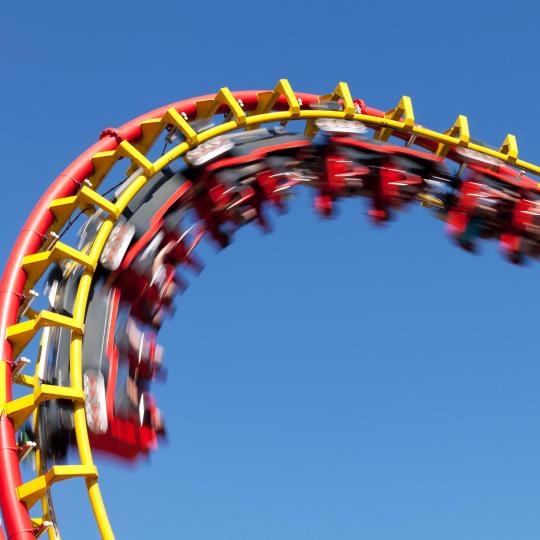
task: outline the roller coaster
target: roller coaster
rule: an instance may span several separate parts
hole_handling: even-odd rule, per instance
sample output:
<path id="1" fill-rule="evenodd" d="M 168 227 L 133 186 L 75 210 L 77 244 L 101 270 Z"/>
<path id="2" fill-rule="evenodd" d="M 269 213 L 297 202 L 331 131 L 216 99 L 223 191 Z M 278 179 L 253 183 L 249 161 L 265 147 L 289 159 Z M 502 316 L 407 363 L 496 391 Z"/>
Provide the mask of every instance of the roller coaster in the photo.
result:
<path id="1" fill-rule="evenodd" d="M 0 364 L 0 502 L 4 529 L 0 529 L 0 539 L 30 540 L 46 534 L 51 540 L 60 538 L 51 487 L 56 483 L 83 477 L 101 538 L 114 538 L 100 490 L 93 453 L 110 454 L 132 462 L 156 449 L 167 427 L 152 391 L 152 384 L 165 379 L 164 352 L 158 341 L 159 328 L 173 313 L 174 297 L 187 286 L 184 276 L 202 271 L 196 248 L 203 240 L 225 249 L 239 228 L 250 223 L 269 231 L 271 213 L 284 213 L 294 190 L 304 186 L 314 190 L 314 209 L 323 217 L 333 216 L 341 199 L 363 198 L 367 216 L 375 224 L 384 224 L 405 207 L 417 201 L 446 223 L 448 235 L 464 250 L 475 252 L 481 239 L 496 239 L 508 261 L 519 265 L 529 258 L 540 258 L 540 167 L 519 159 L 516 138 L 509 134 L 497 149 L 471 138 L 466 116 L 461 116 L 442 134 L 417 124 L 410 97 L 404 96 L 394 108 L 384 113 L 353 97 L 343 81 L 327 96 L 294 92 L 287 80 L 281 79 L 273 90 L 231 92 L 227 87 L 214 94 L 181 101 L 147 113 L 117 129 L 105 129 L 95 143 L 62 172 L 43 195 L 23 227 L 7 262 L 0 288 L 0 322 L 2 349 Z M 23 482 L 22 466 L 27 459 L 35 461 L 35 477 Z"/>

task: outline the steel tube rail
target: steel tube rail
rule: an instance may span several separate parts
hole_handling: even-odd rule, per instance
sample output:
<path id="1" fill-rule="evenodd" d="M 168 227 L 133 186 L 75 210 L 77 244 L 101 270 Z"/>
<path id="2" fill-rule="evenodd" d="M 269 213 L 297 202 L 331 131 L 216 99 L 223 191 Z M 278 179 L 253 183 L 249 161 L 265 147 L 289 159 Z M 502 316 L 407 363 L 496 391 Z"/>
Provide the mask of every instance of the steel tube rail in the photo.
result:
<path id="1" fill-rule="evenodd" d="M 2 409 L 0 420 L 0 505 L 8 539 L 27 540 L 34 539 L 33 529 L 27 508 L 17 497 L 17 489 L 22 482 L 16 450 L 15 430 L 12 421 L 5 415 L 5 404 L 12 399 L 11 375 L 12 371 L 12 345 L 6 336 L 7 328 L 17 322 L 17 316 L 27 275 L 21 266 L 22 259 L 27 255 L 36 253 L 40 248 L 43 239 L 53 222 L 54 217 L 48 205 L 54 200 L 75 194 L 86 178 L 93 173 L 93 165 L 91 159 L 96 153 L 115 150 L 122 140 L 135 141 L 142 136 L 141 123 L 148 119 L 162 117 L 171 106 L 190 117 L 196 114 L 195 102 L 213 99 L 216 95 L 212 94 L 178 102 L 156 109 L 138 117 L 120 127 L 110 134 L 106 134 L 78 157 L 58 176 L 36 205 L 23 227 L 12 250 L 0 282 L 0 341 L 1 345 L 0 378 L 0 405 Z M 253 110 L 257 104 L 258 91 L 233 92 L 234 98 L 242 100 L 247 111 Z M 295 94 L 306 104 L 312 103 L 318 100 L 317 94 Z M 288 107 L 285 98 L 280 97 L 277 106 L 284 109 Z"/>
<path id="2" fill-rule="evenodd" d="M 354 105 L 345 83 L 339 83 L 332 95 L 332 99 L 342 98 L 344 105 L 343 111 L 309 110 L 309 106 L 328 96 L 304 93 L 293 93 L 287 81 L 281 80 L 273 92 L 251 91 L 232 92 L 222 88 L 218 93 L 180 101 L 154 110 L 136 118 L 117 129 L 107 129 L 102 134 L 100 140 L 79 156 L 56 179 L 38 202 L 21 231 L 8 260 L 0 285 L 0 340 L 2 348 L 0 359 L 0 487 L 0 507 L 8 540 L 30 540 L 36 537 L 28 506 L 20 492 L 22 482 L 16 443 L 16 428 L 7 411 L 12 398 L 13 344 L 8 337 L 8 329 L 16 324 L 27 276 L 22 264 L 24 257 L 38 253 L 55 219 L 50 206 L 51 202 L 78 194 L 86 180 L 96 172 L 93 160 L 97 154 L 125 149 L 127 144 L 133 162 L 143 162 L 145 169 L 114 204 L 101 200 L 100 204 L 113 207 L 115 212 L 121 212 L 141 187 L 158 171 L 181 156 L 187 149 L 219 135 L 243 127 L 249 129 L 266 122 L 301 120 L 310 121 L 322 117 L 362 121 L 376 130 L 377 137 L 386 140 L 391 134 L 405 140 L 414 137 L 415 143 L 442 156 L 453 146 L 462 146 L 505 161 L 509 166 L 504 169 L 513 176 L 520 174 L 516 167 L 536 174 L 540 174 L 540 167 L 518 159 L 517 142 L 509 134 L 498 151 L 470 141 L 466 117 L 458 117 L 454 126 L 444 134 L 416 125 L 410 99 L 405 96 L 393 110 L 385 112 L 367 106 L 360 100 Z M 84 476 L 91 504 L 102 538 L 113 538 L 98 484 L 86 427 L 84 400 L 76 397 L 82 395 L 81 357 L 83 325 L 86 313 L 86 305 L 95 267 L 115 220 L 111 217 L 104 221 L 88 254 L 84 255 L 86 269 L 81 279 L 73 309 L 71 351 L 71 393 L 73 397 L 75 429 L 81 465 L 71 466 L 77 469 L 53 471 L 50 482 L 76 476 Z M 173 108 L 180 123 L 185 122 L 189 140 L 189 119 L 231 112 L 233 119 L 198 134 L 191 130 L 194 140 L 181 143 L 152 163 L 134 145 L 144 140 L 144 123 L 156 120 L 162 130 Z M 0 527 L 0 540 L 6 539 Z"/>

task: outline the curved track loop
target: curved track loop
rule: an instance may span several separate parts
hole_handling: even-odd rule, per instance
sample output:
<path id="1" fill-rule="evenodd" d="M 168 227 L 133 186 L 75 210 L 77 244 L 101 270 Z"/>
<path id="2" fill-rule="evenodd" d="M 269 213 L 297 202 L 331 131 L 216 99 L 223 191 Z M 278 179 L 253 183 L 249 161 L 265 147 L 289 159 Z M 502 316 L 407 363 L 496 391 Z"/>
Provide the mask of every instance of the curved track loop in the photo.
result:
<path id="1" fill-rule="evenodd" d="M 93 276 L 102 250 L 117 218 L 137 192 L 158 172 L 192 148 L 214 137 L 238 129 L 251 129 L 265 123 L 305 120 L 307 134 L 313 134 L 315 118 L 330 118 L 360 121 L 375 130 L 375 138 L 385 141 L 391 136 L 419 145 L 443 158 L 452 147 L 466 147 L 506 162 L 505 174 L 523 178 L 523 171 L 539 175 L 540 167 L 519 159 L 515 137 L 508 134 L 498 151 L 471 141 L 466 117 L 460 115 L 448 132 L 439 133 L 416 124 L 410 98 L 404 96 L 393 110 L 385 112 L 369 107 L 360 100 L 353 100 L 346 83 L 339 83 L 333 92 L 324 96 L 293 92 L 287 80 L 281 80 L 273 91 L 231 92 L 225 87 L 216 94 L 185 100 L 147 113 L 117 129 L 104 130 L 99 141 L 81 155 L 61 173 L 41 198 L 22 229 L 8 261 L 0 287 L 0 328 L 2 347 L 0 366 L 0 504 L 8 539 L 30 540 L 45 530 L 47 522 L 54 519 L 49 504 L 49 488 L 54 483 L 76 477 L 84 477 L 90 502 L 102 538 L 113 538 L 98 483 L 98 471 L 94 464 L 87 430 L 82 382 L 82 340 L 87 303 Z M 34 412 L 41 401 L 64 398 L 73 402 L 76 439 L 80 460 L 79 464 L 54 466 L 44 471 L 37 451 L 37 478 L 22 484 L 15 432 Z M 71 371 L 71 387 L 40 384 L 39 376 L 16 375 L 13 382 L 29 388 L 29 393 L 17 399 L 12 398 L 12 371 L 21 352 L 43 329 L 52 325 L 71 329 L 70 367 Z M 28 299 L 30 289 L 44 274 L 51 263 L 66 259 L 72 260 L 84 266 L 71 318 L 48 311 L 36 312 L 28 308 L 22 316 L 19 309 Z M 54 239 L 73 213 L 89 206 L 100 208 L 108 214 L 89 251 L 83 253 Z M 98 188 L 116 162 L 123 157 L 131 163 L 130 172 L 141 172 L 114 203 L 97 193 Z M 146 157 L 152 145 L 164 130 L 173 126 L 186 138 L 153 163 Z M 191 121 L 211 118 L 218 114 L 225 115 L 224 122 L 198 133 L 190 125 Z M 341 102 L 341 110 L 310 109 L 310 105 L 329 100 Z M 30 517 L 30 511 L 39 500 L 43 509 L 37 517 Z M 57 538 L 55 528 L 49 527 L 49 538 Z M 437 204 L 427 197 L 423 204 Z"/>

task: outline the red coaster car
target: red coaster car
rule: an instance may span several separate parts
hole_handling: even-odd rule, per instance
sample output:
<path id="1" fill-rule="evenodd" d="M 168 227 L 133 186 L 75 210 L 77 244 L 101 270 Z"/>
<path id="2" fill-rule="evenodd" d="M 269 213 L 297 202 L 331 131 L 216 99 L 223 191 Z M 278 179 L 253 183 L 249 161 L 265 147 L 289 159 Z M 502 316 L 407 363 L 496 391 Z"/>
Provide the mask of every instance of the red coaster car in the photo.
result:
<path id="1" fill-rule="evenodd" d="M 297 157 L 298 150 L 310 146 L 310 140 L 302 135 L 297 135 L 274 129 L 262 129 L 209 141 L 187 154 L 186 160 L 194 166 L 185 173 L 194 185 L 194 205 L 198 215 L 203 221 L 212 238 L 222 247 L 227 246 L 234 231 L 243 224 L 254 219 L 264 228 L 268 229 L 268 223 L 263 212 L 263 204 L 268 202 L 279 208 L 283 208 L 283 193 L 295 183 L 294 178 L 296 174 L 293 168 L 300 163 Z"/>
<path id="2" fill-rule="evenodd" d="M 149 391 L 151 381 L 162 372 L 162 349 L 155 341 L 155 333 L 142 331 L 128 315 L 118 318 L 120 293 L 117 289 L 111 289 L 100 282 L 94 286 L 89 300 L 87 318 L 93 322 L 86 325 L 83 341 L 82 358 L 83 387 L 85 395 L 86 418 L 92 447 L 131 460 L 156 448 L 159 435 L 165 432 L 161 416 Z M 66 400 L 52 400 L 40 404 L 38 411 L 39 432 L 38 445 L 46 462 L 63 461 L 74 439 L 73 403 Z M 67 328 L 46 328 L 41 345 L 39 378 L 43 383 L 70 386 L 70 355 L 71 333 Z M 67 265 L 62 269 L 56 266 L 50 273 L 46 290 L 51 301 L 51 310 L 70 316 L 82 271 L 78 265 Z"/>
<path id="3" fill-rule="evenodd" d="M 175 293 L 186 286 L 176 273 L 176 266 L 185 266 L 199 272 L 202 266 L 192 252 L 202 237 L 202 233 L 192 239 L 188 230 L 181 229 L 182 221 L 187 211 L 188 197 L 191 185 L 180 173 L 174 174 L 167 171 L 149 182 L 130 203 L 113 229 L 106 244 L 100 259 L 102 268 L 113 273 L 109 279 L 122 293 L 122 301 L 132 304 L 132 313 L 144 323 L 159 327 L 168 311 Z"/>
<path id="4" fill-rule="evenodd" d="M 448 175 L 441 159 L 433 155 L 408 148 L 387 144 L 357 136 L 334 132 L 330 132 L 324 143 L 322 154 L 323 164 L 318 168 L 321 181 L 321 196 L 324 202 L 319 205 L 326 214 L 331 206 L 329 199 L 333 200 L 338 196 L 362 195 L 371 198 L 371 208 L 368 213 L 376 224 L 390 219 L 392 209 L 398 209 L 411 200 L 421 191 L 429 189 L 426 181 L 436 178 L 447 179 Z"/>
<path id="5" fill-rule="evenodd" d="M 540 230 L 540 219 L 538 203 L 539 195 L 528 182 L 479 165 L 468 165 L 469 175 L 462 183 L 447 216 L 448 231 L 465 250 L 474 251 L 476 238 L 498 238 L 502 250 L 512 263 L 522 263 L 524 255 L 537 256 L 539 252 Z"/>
<path id="6" fill-rule="evenodd" d="M 95 287 L 88 306 L 87 319 L 93 322 L 86 327 L 83 343 L 83 387 L 85 395 L 86 418 L 92 447 L 126 459 L 131 460 L 156 448 L 159 436 L 164 434 L 165 430 L 161 416 L 153 398 L 149 392 L 149 381 L 160 368 L 159 362 L 151 348 L 145 347 L 143 339 L 137 352 L 128 350 L 132 347 L 121 338 L 117 346 L 118 333 L 123 334 L 125 328 L 116 329 L 120 304 L 120 292 L 116 289 L 112 289 L 99 282 Z M 146 372 L 134 369 L 133 353 L 141 355 L 140 365 Z"/>

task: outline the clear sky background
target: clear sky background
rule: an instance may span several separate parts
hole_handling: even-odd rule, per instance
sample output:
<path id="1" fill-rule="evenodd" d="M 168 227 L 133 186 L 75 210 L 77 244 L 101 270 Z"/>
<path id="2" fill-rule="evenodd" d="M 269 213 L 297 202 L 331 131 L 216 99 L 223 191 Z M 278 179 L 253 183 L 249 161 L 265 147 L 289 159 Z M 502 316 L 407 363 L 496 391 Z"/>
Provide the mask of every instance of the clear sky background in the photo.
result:
<path id="1" fill-rule="evenodd" d="M 100 470 L 106 501 L 118 539 L 175 538 L 194 540 L 318 540 L 326 539 L 413 540 L 535 540 L 540 537 L 540 366 L 538 348 L 539 306 L 538 265 L 518 269 L 504 261 L 493 244 L 485 245 L 481 256 L 469 256 L 447 241 L 443 224 L 422 208 L 412 209 L 382 231 L 368 224 L 363 200 L 341 205 L 340 218 L 324 223 L 313 214 L 310 197 L 300 194 L 289 214 L 277 220 L 274 234 L 265 236 L 254 228 L 243 230 L 233 245 L 217 257 L 211 247 L 203 250 L 207 267 L 178 302 L 177 316 L 162 331 L 170 380 L 156 391 L 169 423 L 169 444 L 134 469 L 104 461 Z M 220 89 L 270 89 L 283 76 L 299 91 L 328 93 L 340 79 L 348 82 L 354 95 L 383 110 L 393 107 L 403 94 L 412 96 L 418 123 L 443 131 L 461 114 L 468 114 L 472 135 L 498 146 L 509 130 L 517 136 L 522 157 L 538 162 L 538 58 L 537 23 L 540 12 L 533 2 L 290 2 L 51 2 L 4 3 L 0 14 L 2 194 L 0 205 L 3 234 L 0 257 L 3 264 L 31 207 L 55 176 L 108 126 L 116 126 L 156 106 Z M 98 538 L 81 481 L 55 487 L 57 512 L 64 538 L 85 540 Z"/>

